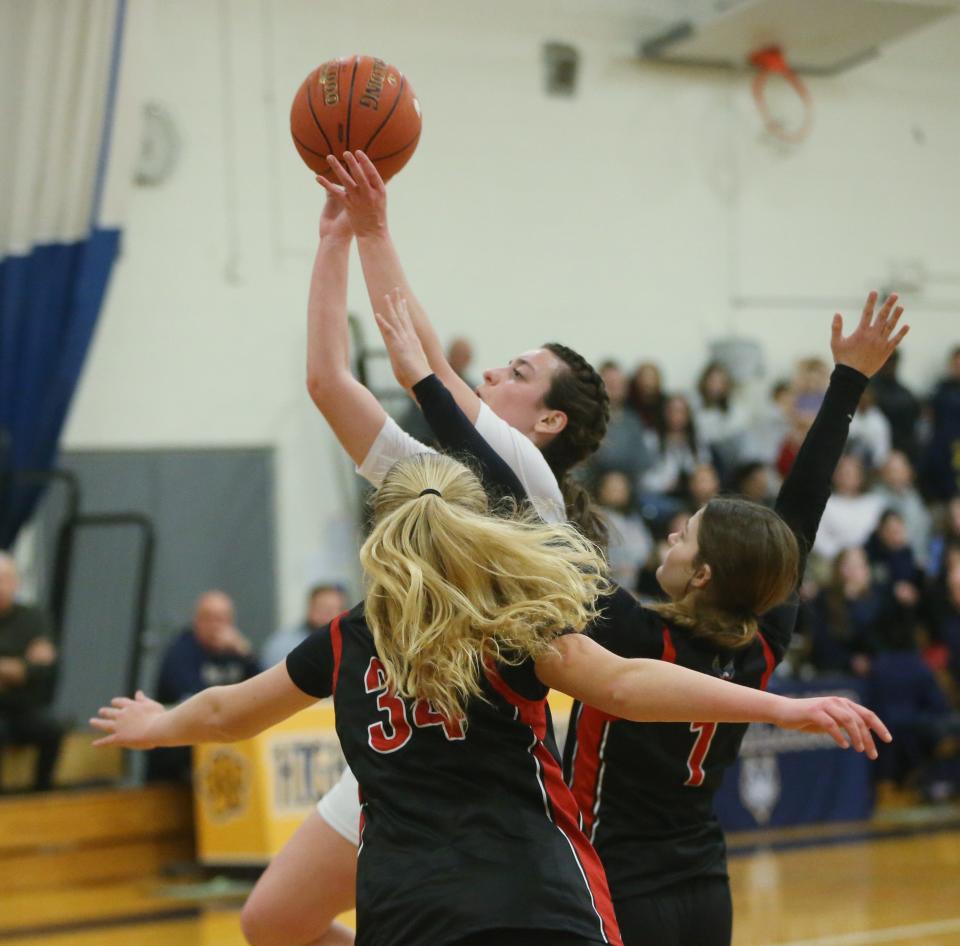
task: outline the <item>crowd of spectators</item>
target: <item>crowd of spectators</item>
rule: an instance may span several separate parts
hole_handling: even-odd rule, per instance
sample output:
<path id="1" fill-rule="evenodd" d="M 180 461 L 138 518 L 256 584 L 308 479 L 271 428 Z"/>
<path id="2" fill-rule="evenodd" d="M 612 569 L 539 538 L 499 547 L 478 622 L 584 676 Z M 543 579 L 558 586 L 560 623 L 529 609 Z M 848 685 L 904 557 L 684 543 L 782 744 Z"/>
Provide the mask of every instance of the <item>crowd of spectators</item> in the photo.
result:
<path id="1" fill-rule="evenodd" d="M 857 678 L 866 696 L 892 727 L 896 740 L 875 769 L 879 779 L 900 785 L 912 781 L 942 792 L 960 787 L 960 512 L 960 346 L 950 353 L 945 375 L 926 391 L 913 391 L 899 379 L 897 353 L 870 384 L 851 423 L 848 448 L 834 475 L 833 488 L 801 588 L 802 614 L 793 649 L 782 670 L 808 680 L 821 675 Z M 647 599 L 659 595 L 655 574 L 667 541 L 693 511 L 719 492 L 737 493 L 770 506 L 821 404 L 831 367 L 818 358 L 800 359 L 791 378 L 776 381 L 758 406 L 740 392 L 729 369 L 718 360 L 707 364 L 690 393 L 668 388 L 658 366 L 647 361 L 631 369 L 611 359 L 600 366 L 611 400 L 611 422 L 605 443 L 587 465 L 584 477 L 611 523 L 610 563 L 617 580 Z"/>

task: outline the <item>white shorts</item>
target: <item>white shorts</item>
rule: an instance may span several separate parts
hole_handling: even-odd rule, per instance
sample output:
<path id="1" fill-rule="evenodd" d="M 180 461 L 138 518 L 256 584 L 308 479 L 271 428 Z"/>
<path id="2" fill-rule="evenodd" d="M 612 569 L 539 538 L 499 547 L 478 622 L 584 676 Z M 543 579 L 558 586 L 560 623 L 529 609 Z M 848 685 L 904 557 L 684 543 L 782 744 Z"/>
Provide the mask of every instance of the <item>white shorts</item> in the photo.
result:
<path id="1" fill-rule="evenodd" d="M 321 817 L 343 837 L 355 846 L 359 846 L 359 825 L 361 813 L 358 782 L 349 767 L 345 768 L 340 778 L 317 803 L 317 810 Z"/>

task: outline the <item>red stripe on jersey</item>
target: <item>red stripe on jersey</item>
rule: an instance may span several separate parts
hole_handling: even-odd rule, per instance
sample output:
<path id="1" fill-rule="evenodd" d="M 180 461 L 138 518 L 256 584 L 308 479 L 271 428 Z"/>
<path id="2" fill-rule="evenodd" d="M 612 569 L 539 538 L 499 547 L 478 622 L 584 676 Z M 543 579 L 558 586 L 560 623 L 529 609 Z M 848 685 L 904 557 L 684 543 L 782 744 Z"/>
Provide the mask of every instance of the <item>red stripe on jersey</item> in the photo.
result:
<path id="1" fill-rule="evenodd" d="M 576 754 L 573 767 L 573 779 L 570 787 L 582 815 L 585 834 L 592 840 L 598 806 L 602 765 L 601 750 L 610 717 L 586 705 L 582 705 L 576 728 Z"/>
<path id="2" fill-rule="evenodd" d="M 776 666 L 776 661 L 772 650 L 768 643 L 762 634 L 758 632 L 758 637 L 762 645 L 766 664 L 766 668 L 761 679 L 760 690 L 766 690 L 771 676 Z"/>
<path id="3" fill-rule="evenodd" d="M 663 643 L 663 650 L 661 659 L 667 662 L 676 663 L 676 650 L 668 627 L 664 626 L 662 633 Z"/>
<path id="4" fill-rule="evenodd" d="M 493 688 L 519 711 L 520 720 L 533 731 L 535 738 L 532 754 L 539 764 L 541 785 L 549 800 L 548 815 L 567 840 L 582 873 L 596 913 L 600 922 L 602 938 L 613 946 L 623 946 L 605 874 L 598 855 L 579 826 L 579 811 L 573 795 L 563 779 L 561 769 L 556 759 L 544 744 L 547 730 L 546 717 L 546 700 L 533 701 L 525 698 L 513 691 L 493 666 L 487 665 L 487 676 Z"/>
<path id="5" fill-rule="evenodd" d="M 337 616 L 331 623 L 330 628 L 330 632 L 334 663 L 332 679 L 332 693 L 335 694 L 338 680 L 342 654 L 342 635 L 340 627 L 341 618 L 348 612 L 342 614 Z"/>

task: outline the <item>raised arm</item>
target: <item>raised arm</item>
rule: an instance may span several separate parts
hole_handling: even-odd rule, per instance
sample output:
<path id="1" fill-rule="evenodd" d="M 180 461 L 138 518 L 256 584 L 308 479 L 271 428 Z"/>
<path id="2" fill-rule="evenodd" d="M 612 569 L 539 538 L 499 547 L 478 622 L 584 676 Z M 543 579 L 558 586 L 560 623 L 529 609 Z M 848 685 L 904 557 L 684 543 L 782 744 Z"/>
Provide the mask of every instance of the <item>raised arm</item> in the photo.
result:
<path id="1" fill-rule="evenodd" d="M 896 305 L 897 296 L 891 294 L 874 317 L 877 294 L 872 291 L 867 299 L 857 329 L 849 336 L 844 338 L 842 315 L 835 314 L 832 326 L 831 346 L 836 366 L 817 416 L 778 495 L 775 509 L 796 534 L 804 558 L 813 544 L 831 488 L 832 476 L 846 445 L 850 423 L 870 377 L 878 371 L 909 330 L 909 325 L 895 331 L 903 309 Z"/>
<path id="2" fill-rule="evenodd" d="M 890 733 L 874 713 L 844 698 L 790 699 L 720 679 L 661 660 L 640 658 L 626 659 L 614 655 L 583 634 L 568 634 L 555 641 L 554 651 L 536 660 L 536 673 L 541 682 L 617 718 L 642 722 L 767 722 L 783 728 L 827 732 L 843 748 L 853 747 L 876 759 L 876 751 L 870 731 L 890 742 Z"/>
<path id="3" fill-rule="evenodd" d="M 285 664 L 281 663 L 246 681 L 233 685 L 208 688 L 170 709 L 138 692 L 134 700 L 124 697 L 113 698 L 110 706 L 100 708 L 99 715 L 89 720 L 92 727 L 106 734 L 95 741 L 94 746 L 118 745 L 128 748 L 146 749 L 214 742 L 230 742 L 249 738 L 316 702 L 317 698 L 306 694 L 292 682 Z"/>
<path id="4" fill-rule="evenodd" d="M 409 305 L 414 326 L 422 343 L 432 371 L 443 381 L 471 422 L 475 422 L 480 410 L 480 402 L 473 390 L 451 368 L 439 339 L 423 307 L 417 299 L 408 282 L 387 225 L 386 187 L 373 162 L 362 152 L 345 152 L 342 163 L 332 156 L 327 160 L 341 184 L 337 185 L 318 178 L 330 194 L 343 200 L 356 236 L 365 279 L 373 310 L 378 311 L 386 294 L 395 289 L 401 290 Z"/>
<path id="5" fill-rule="evenodd" d="M 320 221 L 320 237 L 312 272 L 308 303 L 307 363 L 307 385 L 311 398 L 325 418 L 349 456 L 358 464 L 362 463 L 387 419 L 386 412 L 374 396 L 352 374 L 349 364 L 349 335 L 347 319 L 347 285 L 350 245 L 352 236 L 347 215 L 338 199 L 328 195 Z"/>

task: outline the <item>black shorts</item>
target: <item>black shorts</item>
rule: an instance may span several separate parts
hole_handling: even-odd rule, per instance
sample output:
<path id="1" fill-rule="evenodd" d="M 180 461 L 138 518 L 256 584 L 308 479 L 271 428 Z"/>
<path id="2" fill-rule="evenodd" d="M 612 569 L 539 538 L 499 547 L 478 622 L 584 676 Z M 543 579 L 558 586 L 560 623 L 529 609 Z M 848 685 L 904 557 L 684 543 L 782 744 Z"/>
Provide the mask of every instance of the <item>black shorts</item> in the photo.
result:
<path id="1" fill-rule="evenodd" d="M 588 940 L 581 937 L 556 931 L 521 929 L 492 929 L 473 934 L 457 941 L 449 946 L 605 946 L 601 940 Z"/>
<path id="2" fill-rule="evenodd" d="M 614 905 L 623 940 L 625 946 L 730 946 L 732 935 L 732 905 L 728 879 L 721 877 L 699 877 L 641 896 L 617 899 Z"/>

